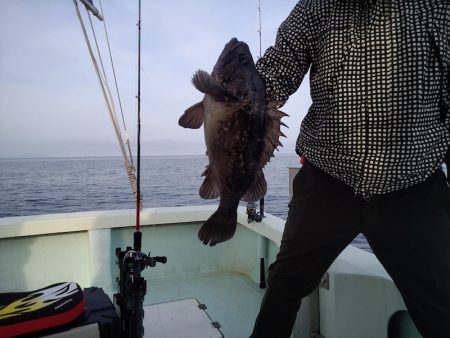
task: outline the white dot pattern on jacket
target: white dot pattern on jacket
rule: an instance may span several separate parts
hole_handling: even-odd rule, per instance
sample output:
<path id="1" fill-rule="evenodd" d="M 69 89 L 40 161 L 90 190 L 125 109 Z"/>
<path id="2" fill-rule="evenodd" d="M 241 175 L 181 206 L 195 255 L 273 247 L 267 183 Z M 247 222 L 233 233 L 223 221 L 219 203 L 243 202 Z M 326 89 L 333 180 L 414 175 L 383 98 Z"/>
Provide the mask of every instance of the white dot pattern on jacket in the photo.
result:
<path id="1" fill-rule="evenodd" d="M 302 123 L 296 146 L 297 153 L 302 154 L 313 164 L 334 177 L 354 188 L 356 194 L 366 196 L 387 193 L 409 187 L 425 180 L 440 167 L 450 143 L 449 88 L 450 40 L 450 2 L 446 0 L 300 0 L 279 29 L 276 41 L 257 62 L 257 68 L 266 85 L 267 99 L 286 101 L 298 88 L 309 69 L 312 104 Z"/>

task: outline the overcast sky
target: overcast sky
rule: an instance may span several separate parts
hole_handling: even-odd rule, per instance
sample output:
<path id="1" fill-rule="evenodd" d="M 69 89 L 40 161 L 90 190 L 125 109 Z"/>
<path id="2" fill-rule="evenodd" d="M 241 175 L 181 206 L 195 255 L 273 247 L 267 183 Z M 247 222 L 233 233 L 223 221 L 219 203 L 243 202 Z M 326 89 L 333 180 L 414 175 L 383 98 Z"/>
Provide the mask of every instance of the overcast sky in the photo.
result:
<path id="1" fill-rule="evenodd" d="M 120 155 L 111 124 L 75 11 L 73 0 L 0 0 L 0 157 L 73 156 L 111 156 Z M 181 155 L 204 154 L 203 130 L 187 130 L 178 126 L 178 119 L 186 108 L 201 100 L 202 96 L 190 83 L 191 76 L 198 68 L 211 71 L 225 43 L 235 37 L 248 43 L 256 60 L 259 50 L 257 0 L 142 0 L 142 151 L 143 155 Z M 137 0 L 102 0 L 129 135 L 132 142 L 136 141 L 137 41 Z M 297 0 L 262 0 L 262 51 L 274 43 L 277 28 L 293 8 Z M 289 139 L 281 141 L 286 145 L 283 152 L 294 153 L 294 144 L 299 131 L 299 125 L 310 104 L 308 80 L 305 80 L 300 90 L 293 95 L 283 110 L 292 117 L 283 119 L 290 128 L 284 131 Z M 103 26 L 94 20 L 104 61 L 108 61 Z M 114 86 L 110 73 L 110 85 Z M 99 8 L 98 0 L 93 3 Z M 104 64 L 109 69 L 110 62 Z"/>

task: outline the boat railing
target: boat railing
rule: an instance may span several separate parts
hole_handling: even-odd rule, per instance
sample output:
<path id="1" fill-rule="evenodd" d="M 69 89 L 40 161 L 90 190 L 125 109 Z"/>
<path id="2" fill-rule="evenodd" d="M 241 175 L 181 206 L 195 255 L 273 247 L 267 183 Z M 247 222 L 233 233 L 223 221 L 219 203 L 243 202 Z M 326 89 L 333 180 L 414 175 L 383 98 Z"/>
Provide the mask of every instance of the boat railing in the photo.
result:
<path id="1" fill-rule="evenodd" d="M 111 295 L 116 287 L 114 282 L 117 272 L 114 256 L 114 247 L 127 245 L 132 237 L 134 222 L 134 210 L 115 210 L 110 211 L 85 212 L 4 218 L 0 220 L 0 285 L 0 291 L 20 291 L 40 288 L 58 280 L 74 280 L 84 287 L 100 286 Z M 388 334 L 390 332 L 416 332 L 401 297 L 392 280 L 373 254 L 349 245 L 332 265 L 319 288 L 305 300 L 301 309 L 302 315 L 294 331 L 294 337 L 311 337 L 313 333 L 318 337 L 375 337 L 421 337 L 416 333 L 405 336 Z M 238 209 L 238 228 L 235 238 L 212 248 L 204 247 L 195 236 L 201 224 L 215 211 L 215 206 L 184 207 L 144 209 L 141 216 L 143 228 L 143 250 L 152 250 L 152 255 L 167 255 L 169 263 L 148 273 L 147 280 L 152 281 L 182 274 L 196 274 L 227 270 L 246 275 L 255 283 L 259 283 L 260 256 L 266 256 L 268 263 L 274 260 L 280 243 L 285 221 L 267 213 L 261 223 L 247 223 L 246 208 Z"/>

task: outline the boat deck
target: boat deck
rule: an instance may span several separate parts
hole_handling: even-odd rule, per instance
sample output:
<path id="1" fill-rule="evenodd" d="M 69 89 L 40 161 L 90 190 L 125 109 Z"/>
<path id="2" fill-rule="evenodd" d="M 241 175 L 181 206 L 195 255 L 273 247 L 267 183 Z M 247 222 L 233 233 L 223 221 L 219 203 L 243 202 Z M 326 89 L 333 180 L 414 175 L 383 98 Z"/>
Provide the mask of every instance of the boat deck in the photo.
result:
<path id="1" fill-rule="evenodd" d="M 193 207 L 162 208 L 144 209 L 141 214 L 144 249 L 152 249 L 152 254 L 167 256 L 168 262 L 142 272 L 147 284 L 146 305 L 161 304 L 186 299 L 196 299 L 207 306 L 206 311 L 210 318 L 204 318 L 207 325 L 214 321 L 221 324 L 220 332 L 227 338 L 249 337 L 264 293 L 259 287 L 260 258 L 265 256 L 267 265 L 275 259 L 285 221 L 268 214 L 261 223 L 248 223 L 245 209 L 239 208 L 237 230 L 233 239 L 211 248 L 199 243 L 197 233 L 202 224 L 215 210 L 216 206 L 198 206 Z M 116 292 L 115 278 L 118 273 L 114 253 L 116 248 L 128 245 L 133 237 L 134 211 L 106 211 L 4 218 L 0 220 L 0 269 L 9 273 L 0 274 L 0 292 L 14 292 L 37 289 L 61 281 L 75 281 L 82 287 L 98 286 L 110 296 Z M 328 269 L 327 283 L 318 289 L 318 299 L 311 299 L 314 306 L 302 308 L 307 312 L 299 320 L 294 331 L 294 337 L 310 337 L 312 332 L 312 324 L 319 320 L 321 335 L 328 338 L 404 338 L 421 337 L 410 320 L 401 296 L 392 280 L 373 254 L 348 246 Z M 146 319 L 156 318 L 167 319 L 161 311 L 148 309 Z M 157 324 L 146 325 L 146 336 L 155 338 Z M 187 309 L 179 317 L 189 324 Z M 185 328 L 181 337 L 189 330 Z"/>
<path id="2" fill-rule="evenodd" d="M 169 302 L 184 299 L 194 298 L 207 307 L 206 311 L 213 322 L 217 322 L 221 325 L 220 330 L 225 337 L 232 337 L 237 338 L 249 336 L 258 312 L 264 291 L 260 289 L 258 285 L 252 281 L 245 275 L 234 272 L 226 272 L 226 271 L 186 277 L 172 278 L 152 280 L 147 280 L 147 294 L 145 300 L 145 305 Z M 152 327 L 146 327 L 145 332 L 148 337 L 152 336 Z"/>

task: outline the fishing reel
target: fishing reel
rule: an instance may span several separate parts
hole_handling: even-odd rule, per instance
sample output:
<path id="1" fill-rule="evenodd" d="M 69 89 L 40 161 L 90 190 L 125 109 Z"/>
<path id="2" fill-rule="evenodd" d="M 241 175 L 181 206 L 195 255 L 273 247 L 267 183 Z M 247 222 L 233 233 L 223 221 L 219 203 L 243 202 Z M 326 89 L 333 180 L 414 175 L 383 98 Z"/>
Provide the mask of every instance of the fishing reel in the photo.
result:
<path id="1" fill-rule="evenodd" d="M 147 289 L 146 280 L 141 276 L 141 272 L 148 267 L 154 267 L 158 263 L 166 264 L 167 258 L 163 256 L 156 256 L 154 257 L 133 249 L 128 246 L 124 252 L 119 248 L 116 249 L 117 264 L 119 265 L 120 274 L 117 278 L 119 292 L 114 295 L 114 303 L 118 305 L 121 311 L 121 323 L 122 337 L 131 338 L 139 338 L 144 336 L 143 318 L 144 318 L 143 302 Z"/>
<path id="2" fill-rule="evenodd" d="M 264 217 L 264 198 L 260 200 L 260 212 L 257 211 L 257 204 L 254 202 L 248 202 L 247 204 L 247 208 L 246 212 L 248 216 L 248 223 L 252 223 L 254 221 L 258 223 L 260 223 Z"/>

